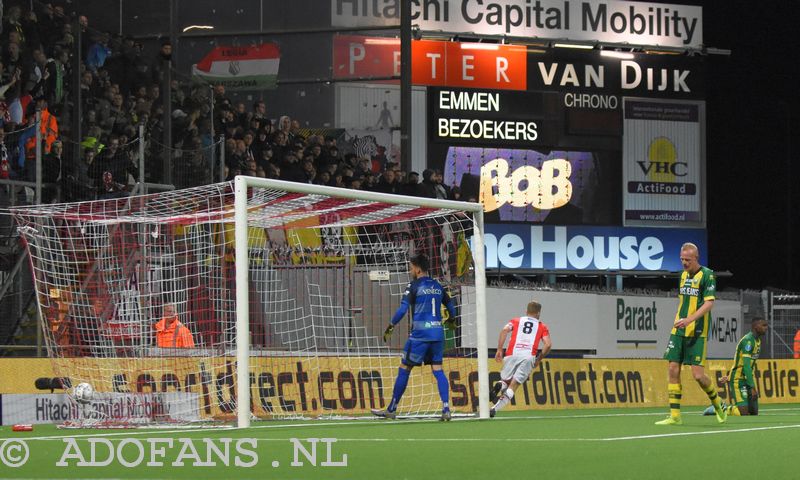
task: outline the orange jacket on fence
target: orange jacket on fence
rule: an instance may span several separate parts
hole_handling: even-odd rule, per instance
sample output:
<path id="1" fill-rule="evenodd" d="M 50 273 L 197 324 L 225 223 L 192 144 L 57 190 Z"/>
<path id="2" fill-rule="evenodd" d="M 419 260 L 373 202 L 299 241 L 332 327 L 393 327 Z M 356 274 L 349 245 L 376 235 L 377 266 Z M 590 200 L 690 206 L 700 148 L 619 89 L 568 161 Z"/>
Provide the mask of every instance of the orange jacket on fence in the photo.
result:
<path id="1" fill-rule="evenodd" d="M 796 359 L 800 359 L 800 330 L 798 330 L 794 338 L 794 358 Z"/>
<path id="2" fill-rule="evenodd" d="M 192 348 L 195 346 L 191 331 L 178 320 L 176 315 L 173 322 L 167 327 L 167 318 L 163 318 L 155 325 L 156 335 L 156 342 L 158 347 L 167 348 Z"/>

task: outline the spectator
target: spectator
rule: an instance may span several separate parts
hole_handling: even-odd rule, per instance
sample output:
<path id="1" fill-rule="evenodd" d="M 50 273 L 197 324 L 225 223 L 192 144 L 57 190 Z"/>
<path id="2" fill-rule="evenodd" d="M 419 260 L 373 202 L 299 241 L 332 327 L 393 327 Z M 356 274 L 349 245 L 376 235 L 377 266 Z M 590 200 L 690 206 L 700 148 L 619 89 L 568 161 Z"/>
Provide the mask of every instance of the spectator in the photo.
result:
<path id="1" fill-rule="evenodd" d="M 108 46 L 109 34 L 104 32 L 95 36 L 95 41 L 90 48 L 86 60 L 86 66 L 88 70 L 94 73 L 105 64 L 106 60 L 111 54 L 111 50 Z"/>
<path id="2" fill-rule="evenodd" d="M 262 154 L 261 152 L 269 146 L 268 133 L 265 129 L 259 129 L 252 142 L 251 147 L 253 154 L 256 159 L 262 159 Z"/>
<path id="3" fill-rule="evenodd" d="M 172 51 L 172 47 L 171 42 L 167 39 L 162 40 L 160 49 L 158 53 L 151 64 L 151 82 L 157 86 L 162 84 L 164 80 L 164 73 L 170 66 Z"/>
<path id="4" fill-rule="evenodd" d="M 254 107 L 253 118 L 258 119 L 267 120 L 266 106 L 264 102 L 259 100 L 254 103 Z"/>
<path id="5" fill-rule="evenodd" d="M 291 120 L 289 136 L 290 140 L 293 140 L 301 136 L 300 133 L 300 125 L 299 121 L 295 120 Z"/>
<path id="6" fill-rule="evenodd" d="M 51 3 L 45 3 L 42 7 L 40 14 L 38 16 L 39 38 L 44 45 L 56 45 L 59 39 L 59 35 L 61 31 L 63 21 L 59 18 L 56 17 L 55 10 Z"/>
<path id="7" fill-rule="evenodd" d="M 292 122 L 290 117 L 284 115 L 279 118 L 278 125 L 278 131 L 283 133 L 286 137 L 290 141 L 293 136 L 290 132 L 291 130 Z"/>
<path id="8" fill-rule="evenodd" d="M 313 163 L 310 159 L 304 159 L 302 162 L 302 168 L 305 175 L 305 179 L 304 183 L 308 183 L 311 184 L 315 183 L 316 175 L 316 170 Z"/>
<path id="9" fill-rule="evenodd" d="M 4 33 L 4 37 L 10 41 L 10 36 L 11 32 L 16 32 L 21 40 L 20 45 L 23 45 L 25 41 L 25 29 L 24 29 L 21 21 L 22 17 L 22 11 L 20 7 L 15 5 L 8 8 L 8 12 L 6 17 L 3 22 L 2 31 Z"/>
<path id="10" fill-rule="evenodd" d="M 294 154 L 290 153 L 285 156 L 284 160 L 280 165 L 281 175 L 281 179 L 284 180 L 302 182 L 306 182 L 307 176 L 303 170 L 302 165 L 300 164 L 298 159 Z"/>
<path id="11" fill-rule="evenodd" d="M 5 68 L 6 75 L 9 76 L 18 70 L 20 71 L 19 79 L 23 78 L 23 74 L 26 69 L 24 64 L 20 46 L 17 42 L 9 41 L 5 49 L 2 61 Z M 26 74 L 24 78 L 28 78 Z"/>
<path id="12" fill-rule="evenodd" d="M 143 55 L 143 48 L 142 44 L 138 42 L 134 42 L 132 51 L 127 54 L 130 64 L 128 71 L 130 72 L 131 77 L 130 81 L 133 86 L 139 87 L 148 85 L 151 81 L 152 75 L 151 64 L 147 61 Z"/>
<path id="13" fill-rule="evenodd" d="M 87 71 L 82 74 L 80 86 L 80 94 L 84 104 L 83 108 L 88 111 L 95 108 L 97 104 L 96 95 L 97 88 L 92 73 Z"/>
<path id="14" fill-rule="evenodd" d="M 361 175 L 364 176 L 369 174 L 370 176 L 374 173 L 380 172 L 380 169 L 376 172 L 372 167 L 370 160 L 367 158 L 361 158 L 356 160 L 356 165 L 354 169 L 357 175 Z"/>
<path id="15" fill-rule="evenodd" d="M 11 165 L 9 153 L 7 146 L 5 144 L 5 131 L 4 127 L 0 126 L 0 179 L 9 179 L 11 175 Z"/>
<path id="16" fill-rule="evenodd" d="M 116 181 L 113 176 L 112 172 L 106 171 L 101 175 L 102 182 L 99 191 L 98 200 L 104 200 L 120 198 L 124 197 L 128 195 L 125 185 Z"/>
<path id="17" fill-rule="evenodd" d="M 397 186 L 395 182 L 395 173 L 391 170 L 387 170 L 383 172 L 380 182 L 373 188 L 374 191 L 383 193 L 394 194 L 398 193 Z"/>
<path id="18" fill-rule="evenodd" d="M 0 86 L 0 98 L 7 98 L 5 93 L 9 92 L 8 98 L 16 98 L 18 95 L 18 89 L 13 89 L 17 84 L 21 75 L 21 70 L 17 69 L 12 73 L 10 74 L 8 82 L 4 85 Z M 10 115 L 7 109 L 7 105 L 4 101 L 4 109 L 2 117 L 0 117 L 0 122 L 4 123 L 12 121 Z M 0 71 L 2 71 L 2 64 L 0 64 Z"/>
<path id="19" fill-rule="evenodd" d="M 307 151 L 305 157 L 311 159 L 316 168 L 323 166 L 322 149 L 321 145 L 317 144 L 313 144 Z"/>
<path id="20" fill-rule="evenodd" d="M 796 359 L 800 359 L 800 330 L 799 328 L 795 335 L 794 340 L 794 358 Z"/>
<path id="21" fill-rule="evenodd" d="M 62 181 L 62 159 L 63 145 L 61 141 L 54 141 L 51 150 L 42 160 L 42 182 L 46 185 L 42 193 L 42 199 L 43 203 L 50 203 L 57 199 L 58 188 L 57 185 Z"/>
<path id="22" fill-rule="evenodd" d="M 443 184 L 443 176 L 441 170 L 435 170 L 432 178 L 434 182 L 436 197 L 438 199 L 448 199 L 450 195 L 449 192 L 449 187 Z"/>
<path id="23" fill-rule="evenodd" d="M 362 188 L 363 178 L 364 177 L 358 176 L 351 178 L 349 183 L 347 187 L 354 190 L 359 190 Z"/>
<path id="24" fill-rule="evenodd" d="M 126 152 L 120 148 L 119 137 L 112 135 L 109 140 L 109 144 L 97 160 L 96 170 L 100 175 L 95 174 L 95 178 L 102 180 L 102 184 L 97 186 L 106 193 L 115 193 L 119 190 L 125 190 L 128 183 L 128 170 L 130 161 Z"/>
<path id="25" fill-rule="evenodd" d="M 430 169 L 423 170 L 423 181 L 419 185 L 418 191 L 417 195 L 422 197 L 431 198 L 437 198 L 437 195 L 435 179 L 435 174 L 434 170 Z"/>
<path id="26" fill-rule="evenodd" d="M 342 174 L 337 172 L 333 177 L 332 184 L 331 186 L 333 186 L 341 188 L 345 188 L 346 186 L 344 182 L 344 178 Z"/>
<path id="27" fill-rule="evenodd" d="M 53 60 L 53 71 L 50 76 L 52 80 L 52 98 L 48 98 L 48 103 L 54 106 L 60 106 L 64 100 L 65 92 L 70 88 L 70 82 L 69 51 L 56 47 Z"/>
<path id="28" fill-rule="evenodd" d="M 163 316 L 160 321 L 156 323 L 154 327 L 156 334 L 156 345 L 161 348 L 194 348 L 195 345 L 191 331 L 179 321 L 176 309 L 174 304 L 165 304 Z"/>
<path id="29" fill-rule="evenodd" d="M 236 106 L 235 117 L 239 127 L 245 129 L 249 128 L 250 124 L 250 114 L 247 110 L 245 104 L 240 102 Z"/>
<path id="30" fill-rule="evenodd" d="M 32 51 L 33 62 L 32 67 L 31 80 L 35 85 L 32 94 L 35 97 L 43 97 L 52 102 L 55 87 L 54 83 L 56 78 L 55 61 L 46 57 L 43 50 L 39 48 Z"/>
<path id="31" fill-rule="evenodd" d="M 415 196 L 418 194 L 419 184 L 418 186 L 419 173 L 411 171 L 409 174 L 406 182 L 400 186 L 398 193 L 409 196 Z"/>
<path id="32" fill-rule="evenodd" d="M 267 144 L 260 152 L 260 154 L 257 158 L 257 164 L 266 170 L 267 170 L 267 165 L 271 164 L 274 160 L 272 145 Z"/>
<path id="33" fill-rule="evenodd" d="M 267 178 L 275 179 L 279 179 L 281 178 L 281 174 L 280 167 L 274 163 L 270 163 L 266 165 L 266 170 Z"/>
<path id="34" fill-rule="evenodd" d="M 248 159 L 245 164 L 245 168 L 243 169 L 242 174 L 248 176 L 256 176 L 257 171 L 258 167 L 255 160 L 253 159 Z"/>
<path id="35" fill-rule="evenodd" d="M 275 132 L 273 144 L 274 155 L 280 162 L 289 150 L 288 142 L 288 138 L 286 134 L 282 131 Z"/>
<path id="36" fill-rule="evenodd" d="M 65 193 L 67 201 L 94 200 L 97 188 L 97 179 L 93 176 L 96 169 L 93 165 L 96 153 L 94 149 L 90 148 L 86 148 L 82 159 L 71 169 L 66 169 L 67 173 L 66 177 L 67 185 Z"/>
<path id="37" fill-rule="evenodd" d="M 321 171 L 317 176 L 315 181 L 314 183 L 318 185 L 322 185 L 327 186 L 329 185 L 331 181 L 331 177 L 329 172 L 325 171 Z"/>

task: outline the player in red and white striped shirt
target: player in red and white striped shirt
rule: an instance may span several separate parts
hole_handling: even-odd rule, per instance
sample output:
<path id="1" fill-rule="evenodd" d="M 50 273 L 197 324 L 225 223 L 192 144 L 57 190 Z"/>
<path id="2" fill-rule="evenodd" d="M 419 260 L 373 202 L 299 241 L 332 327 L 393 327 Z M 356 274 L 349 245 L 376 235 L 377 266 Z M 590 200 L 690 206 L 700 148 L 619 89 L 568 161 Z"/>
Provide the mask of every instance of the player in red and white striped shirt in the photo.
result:
<path id="1" fill-rule="evenodd" d="M 546 325 L 539 320 L 542 305 L 537 302 L 530 302 L 527 307 L 527 315 L 513 319 L 501 330 L 495 360 L 504 364 L 501 373 L 501 381 L 496 384 L 492 391 L 492 402 L 496 402 L 490 412 L 491 418 L 510 402 L 518 385 L 526 381 L 537 362 L 537 353 L 539 342 L 543 342 L 542 354 L 538 357 L 539 361 L 548 354 L 552 347 L 549 331 Z M 508 347 L 504 348 L 505 343 L 509 333 L 511 334 Z"/>

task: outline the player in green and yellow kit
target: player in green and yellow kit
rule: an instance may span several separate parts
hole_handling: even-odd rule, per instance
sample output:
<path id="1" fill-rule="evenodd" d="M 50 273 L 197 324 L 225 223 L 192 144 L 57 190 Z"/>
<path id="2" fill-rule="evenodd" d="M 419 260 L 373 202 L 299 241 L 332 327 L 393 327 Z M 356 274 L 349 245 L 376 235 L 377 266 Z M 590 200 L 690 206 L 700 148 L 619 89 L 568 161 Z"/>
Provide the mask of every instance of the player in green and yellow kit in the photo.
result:
<path id="1" fill-rule="evenodd" d="M 758 415 L 758 393 L 753 374 L 761 349 L 761 339 L 768 330 L 768 324 L 764 318 L 756 317 L 751 321 L 751 331 L 742 337 L 738 343 L 734 359 L 734 363 L 728 375 L 720 378 L 720 382 L 729 382 L 730 404 L 724 409 L 730 415 L 737 416 Z M 703 413 L 709 415 L 713 414 L 713 410 L 711 406 Z"/>
<path id="2" fill-rule="evenodd" d="M 714 406 L 718 421 L 722 424 L 726 419 L 726 413 L 723 409 L 714 384 L 704 372 L 706 357 L 706 343 L 710 320 L 710 313 L 715 299 L 716 283 L 714 272 L 699 264 L 699 251 L 697 246 L 691 243 L 685 243 L 680 249 L 680 259 L 684 270 L 680 278 L 679 293 L 679 306 L 664 357 L 669 363 L 668 370 L 669 382 L 668 386 L 670 417 L 655 423 L 659 425 L 682 425 L 680 410 L 682 392 L 680 374 L 682 365 L 690 365 L 693 377 L 706 393 Z"/>

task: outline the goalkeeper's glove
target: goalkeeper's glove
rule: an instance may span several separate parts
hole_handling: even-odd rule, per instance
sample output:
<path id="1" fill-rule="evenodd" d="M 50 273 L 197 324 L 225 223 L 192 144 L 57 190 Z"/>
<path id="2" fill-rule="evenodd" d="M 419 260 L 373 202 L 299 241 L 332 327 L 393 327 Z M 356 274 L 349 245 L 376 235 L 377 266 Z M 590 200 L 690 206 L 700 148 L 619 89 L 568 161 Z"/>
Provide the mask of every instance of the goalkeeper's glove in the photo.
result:
<path id="1" fill-rule="evenodd" d="M 445 329 L 450 330 L 455 330 L 457 327 L 457 323 L 455 318 L 451 316 L 443 322 L 443 325 Z"/>
<path id="2" fill-rule="evenodd" d="M 393 333 L 394 328 L 395 328 L 393 324 L 390 324 L 385 330 L 383 335 L 383 339 L 385 343 L 388 343 Z"/>

